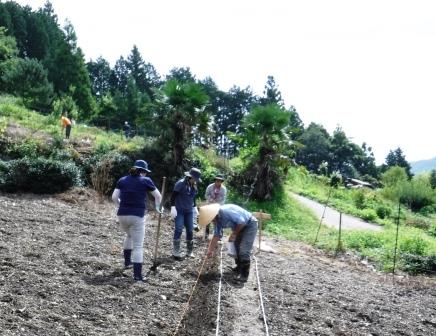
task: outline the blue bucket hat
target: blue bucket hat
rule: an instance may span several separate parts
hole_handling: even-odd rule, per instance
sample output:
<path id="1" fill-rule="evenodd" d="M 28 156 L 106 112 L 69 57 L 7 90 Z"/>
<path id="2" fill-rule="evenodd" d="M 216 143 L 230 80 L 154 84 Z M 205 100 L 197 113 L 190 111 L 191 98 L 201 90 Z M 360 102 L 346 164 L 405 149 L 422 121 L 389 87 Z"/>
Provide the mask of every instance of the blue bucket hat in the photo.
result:
<path id="1" fill-rule="evenodd" d="M 148 169 L 148 165 L 146 161 L 142 160 L 136 160 L 133 167 L 137 169 L 143 170 L 149 173 L 152 172 Z"/>
<path id="2" fill-rule="evenodd" d="M 191 177 L 197 182 L 201 182 L 201 171 L 199 169 L 195 168 L 191 168 L 189 172 L 185 172 L 185 176 Z"/>

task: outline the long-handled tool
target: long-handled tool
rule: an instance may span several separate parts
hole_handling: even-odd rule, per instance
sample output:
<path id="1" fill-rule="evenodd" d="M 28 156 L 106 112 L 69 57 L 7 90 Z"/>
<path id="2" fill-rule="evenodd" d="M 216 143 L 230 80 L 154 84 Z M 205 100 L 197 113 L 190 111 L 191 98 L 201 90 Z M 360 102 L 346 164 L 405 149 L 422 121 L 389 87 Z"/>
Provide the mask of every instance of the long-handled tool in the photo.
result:
<path id="1" fill-rule="evenodd" d="M 156 271 L 159 264 L 157 261 L 158 248 L 159 244 L 160 230 L 161 221 L 163 209 L 164 195 L 165 191 L 166 177 L 163 177 L 162 186 L 162 190 L 161 194 L 162 198 L 159 210 L 160 210 L 158 216 L 158 222 L 156 234 L 156 239 L 155 243 L 154 256 L 153 264 L 149 270 Z"/>

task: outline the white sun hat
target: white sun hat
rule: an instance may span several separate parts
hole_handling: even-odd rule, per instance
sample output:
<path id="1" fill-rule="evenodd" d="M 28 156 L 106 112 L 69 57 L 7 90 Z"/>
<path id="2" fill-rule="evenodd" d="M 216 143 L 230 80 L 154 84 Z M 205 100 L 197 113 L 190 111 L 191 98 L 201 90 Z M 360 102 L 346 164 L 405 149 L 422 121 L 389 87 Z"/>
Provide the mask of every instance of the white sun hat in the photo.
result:
<path id="1" fill-rule="evenodd" d="M 213 204 L 210 204 L 199 207 L 198 225 L 201 226 L 205 226 L 211 222 L 217 215 L 219 211 L 220 207 L 220 204 L 216 203 L 211 203 Z"/>

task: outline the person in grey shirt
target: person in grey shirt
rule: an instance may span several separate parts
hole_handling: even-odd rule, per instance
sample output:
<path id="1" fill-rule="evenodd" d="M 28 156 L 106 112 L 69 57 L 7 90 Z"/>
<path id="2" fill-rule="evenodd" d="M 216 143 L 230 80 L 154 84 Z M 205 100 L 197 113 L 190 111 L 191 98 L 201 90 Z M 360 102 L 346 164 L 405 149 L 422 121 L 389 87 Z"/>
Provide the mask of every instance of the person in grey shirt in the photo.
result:
<path id="1" fill-rule="evenodd" d="M 217 203 L 221 205 L 225 204 L 227 194 L 227 190 L 223 183 L 225 179 L 223 175 L 219 174 L 215 176 L 215 182 L 207 186 L 205 193 L 205 197 L 208 203 Z M 210 224 L 208 224 L 205 229 L 205 238 L 206 240 L 209 236 L 210 228 Z"/>
<path id="2" fill-rule="evenodd" d="M 209 246 L 207 254 L 208 257 L 212 257 L 215 253 L 218 242 L 223 235 L 223 229 L 230 228 L 232 232 L 228 240 L 230 242 L 234 242 L 237 254 L 235 260 L 237 266 L 233 269 L 237 274 L 238 279 L 244 282 L 248 279 L 250 267 L 251 254 L 258 228 L 258 224 L 257 220 L 251 213 L 235 204 L 225 204 L 220 206 L 218 211 L 213 220 L 215 226 L 214 231 L 214 235 Z"/>
<path id="3" fill-rule="evenodd" d="M 216 174 L 214 183 L 211 184 L 206 188 L 205 197 L 208 203 L 218 203 L 222 206 L 225 202 L 227 194 L 227 190 L 223 183 L 225 179 L 224 179 L 223 175 L 217 175 Z"/>

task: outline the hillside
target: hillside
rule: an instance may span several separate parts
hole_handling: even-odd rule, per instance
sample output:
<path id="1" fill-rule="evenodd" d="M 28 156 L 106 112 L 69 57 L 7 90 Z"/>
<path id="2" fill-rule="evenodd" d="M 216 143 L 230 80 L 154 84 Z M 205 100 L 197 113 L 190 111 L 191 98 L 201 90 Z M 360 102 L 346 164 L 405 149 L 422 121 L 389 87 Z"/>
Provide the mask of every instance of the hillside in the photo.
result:
<path id="1" fill-rule="evenodd" d="M 132 284 L 130 273 L 121 270 L 122 235 L 117 226 L 112 204 L 95 202 L 95 196 L 91 191 L 76 189 L 71 192 L 54 197 L 25 195 L 0 195 L 0 250 L 1 254 L 0 275 L 1 292 L 0 297 L 0 329 L 3 335 L 172 335 L 215 335 L 216 329 L 219 279 L 219 259 L 207 264 L 194 293 L 185 318 L 181 321 L 206 248 L 205 242 L 196 238 L 196 258 L 175 263 L 170 256 L 172 225 L 166 218 L 163 222 L 158 273 L 148 273 L 148 279 L 145 285 Z M 263 253 L 257 255 L 261 287 L 270 335 L 278 336 L 289 335 L 435 335 L 436 287 L 432 279 L 398 278 L 394 285 L 391 278 L 380 274 L 348 255 L 334 259 L 304 244 L 277 240 L 267 240 L 278 254 Z M 220 311 L 220 335 L 265 335 L 260 314 L 258 289 L 254 267 L 245 288 L 234 282 L 228 268 L 233 260 L 225 256 Z M 145 271 L 151 266 L 156 226 L 156 220 L 151 216 L 146 227 Z M 174 333 L 179 322 L 181 327 Z"/>
<path id="2" fill-rule="evenodd" d="M 418 174 L 431 171 L 431 170 L 436 169 L 436 157 L 434 157 L 434 158 L 426 160 L 422 160 L 411 162 L 410 163 L 412 172 L 415 174 Z"/>

